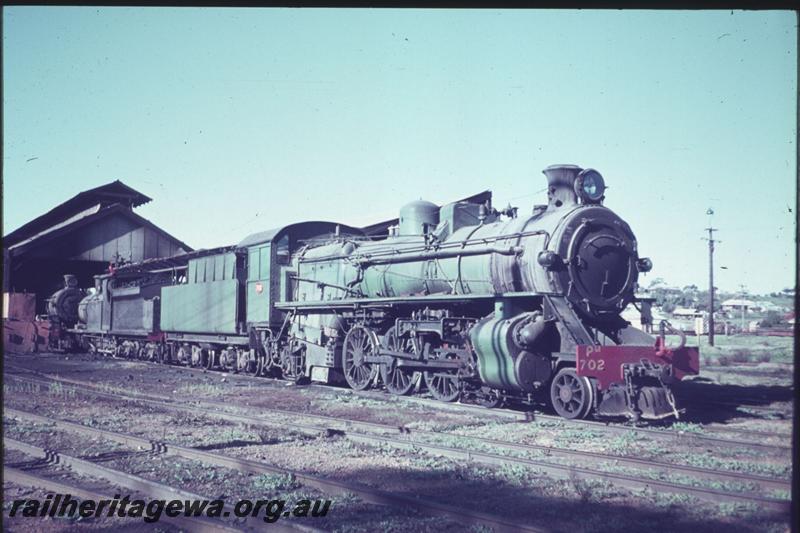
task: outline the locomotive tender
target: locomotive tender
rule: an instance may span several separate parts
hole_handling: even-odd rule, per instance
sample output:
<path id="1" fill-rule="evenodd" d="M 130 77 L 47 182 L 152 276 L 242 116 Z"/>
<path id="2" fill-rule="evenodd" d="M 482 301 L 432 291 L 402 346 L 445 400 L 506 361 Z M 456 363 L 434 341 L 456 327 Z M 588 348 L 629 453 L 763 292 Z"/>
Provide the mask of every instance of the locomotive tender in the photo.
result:
<path id="1" fill-rule="evenodd" d="M 634 298 L 638 274 L 653 267 L 649 259 L 638 257 L 636 240 L 628 224 L 603 204 L 605 184 L 599 172 L 570 165 L 554 165 L 544 170 L 548 186 L 548 205 L 535 206 L 531 215 L 521 217 L 515 208 L 497 211 L 490 202 L 455 202 L 441 207 L 420 200 L 402 207 L 398 223 L 377 239 L 356 228 L 329 222 L 302 222 L 251 235 L 236 245 L 121 266 L 95 279 L 95 289 L 78 304 L 79 323 L 72 331 L 86 348 L 107 354 L 327 383 L 345 383 L 357 391 L 381 385 L 400 396 L 425 387 L 442 402 L 464 399 L 495 407 L 505 400 L 548 401 L 563 418 L 581 418 L 590 415 L 659 418 L 679 415 L 669 385 L 684 375 L 699 372 L 697 348 L 665 346 L 663 324 L 660 338 L 651 337 L 621 318 L 620 313 Z"/>

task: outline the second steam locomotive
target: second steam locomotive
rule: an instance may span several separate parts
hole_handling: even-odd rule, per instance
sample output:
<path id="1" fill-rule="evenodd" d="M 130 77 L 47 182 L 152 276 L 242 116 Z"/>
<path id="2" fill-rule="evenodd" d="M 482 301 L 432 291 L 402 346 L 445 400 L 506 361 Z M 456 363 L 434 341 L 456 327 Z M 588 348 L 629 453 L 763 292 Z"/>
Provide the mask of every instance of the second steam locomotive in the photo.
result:
<path id="1" fill-rule="evenodd" d="M 419 200 L 403 207 L 396 222 L 373 232 L 330 222 L 300 222 L 249 236 L 237 245 L 125 265 L 95 278 L 95 289 L 78 303 L 77 317 L 63 304 L 65 317 L 83 347 L 106 354 L 326 383 L 344 383 L 357 390 L 383 386 L 392 394 L 405 395 L 426 388 L 441 401 L 465 400 L 495 407 L 504 401 L 547 402 L 564 418 L 582 418 L 590 415 L 656 419 L 679 415 L 669 384 L 699 370 L 697 348 L 666 346 L 663 333 L 655 338 L 632 326 L 619 315 L 634 298 L 638 275 L 651 269 L 651 261 L 638 255 L 637 242 L 628 224 L 603 204 L 605 184 L 599 172 L 566 164 L 546 168 L 548 204 L 534 207 L 531 215 L 520 216 L 515 208 L 494 210 L 490 196 L 440 206 Z"/>

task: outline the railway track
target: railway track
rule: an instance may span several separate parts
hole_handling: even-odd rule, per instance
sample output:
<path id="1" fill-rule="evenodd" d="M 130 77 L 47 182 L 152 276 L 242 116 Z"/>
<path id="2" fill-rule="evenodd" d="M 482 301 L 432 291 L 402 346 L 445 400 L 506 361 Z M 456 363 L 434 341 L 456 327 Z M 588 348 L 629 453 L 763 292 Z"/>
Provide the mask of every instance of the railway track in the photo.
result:
<path id="1" fill-rule="evenodd" d="M 455 403 L 446 403 L 423 397 L 401 397 L 393 396 L 387 393 L 371 391 L 356 391 L 338 388 L 334 390 L 367 398 L 394 401 L 408 401 L 435 408 L 456 410 L 486 416 L 493 416 L 520 421 L 546 420 L 572 427 L 589 427 L 603 431 L 621 434 L 633 431 L 650 436 L 656 439 L 674 439 L 686 433 L 681 430 L 665 429 L 615 424 L 592 420 L 568 420 L 561 417 L 527 411 L 522 412 L 511 409 L 490 408 L 474 405 Z M 757 441 L 744 441 L 718 438 L 708 435 L 692 433 L 692 437 L 709 443 L 737 446 L 745 445 L 769 448 L 773 447 L 790 449 L 791 446 L 774 445 L 761 443 Z M 709 427 L 703 426 L 704 430 L 739 434 L 751 436 L 755 439 L 777 437 L 791 438 L 791 434 L 781 434 L 728 427 Z M 318 385 L 309 385 L 314 388 L 321 387 L 328 391 L 329 387 Z"/>
<path id="2" fill-rule="evenodd" d="M 568 460 L 574 464 L 565 465 L 534 459 L 529 459 L 472 449 L 459 448 L 415 440 L 358 432 L 353 429 L 377 430 L 386 433 L 399 432 L 398 427 L 307 413 L 301 413 L 274 408 L 262 408 L 262 412 L 294 417 L 291 426 L 295 430 L 316 435 L 323 434 L 339 435 L 361 444 L 386 446 L 408 451 L 421 451 L 450 458 L 494 465 L 514 465 L 535 468 L 557 478 L 602 479 L 618 486 L 634 490 L 652 488 L 662 491 L 687 494 L 709 502 L 756 503 L 766 508 L 784 510 L 786 501 L 774 498 L 768 498 L 752 493 L 709 489 L 659 479 L 653 475 L 683 475 L 710 481 L 757 485 L 762 490 L 770 489 L 790 491 L 789 481 L 767 477 L 728 472 L 591 452 L 577 451 L 542 445 L 525 445 L 478 437 L 455 436 L 447 433 L 399 428 L 406 437 L 412 435 L 442 440 L 455 437 L 496 450 L 500 449 L 530 452 Z M 138 393 L 125 394 L 104 392 L 90 386 L 67 383 L 74 387 L 80 387 L 81 393 L 118 401 L 139 401 L 148 405 L 173 412 L 190 413 L 255 426 L 274 426 L 283 422 L 224 411 L 229 405 L 218 402 L 198 402 L 196 406 L 176 405 L 163 396 Z M 619 474 L 605 470 L 610 465 L 615 468 L 623 467 L 646 470 L 646 475 Z M 309 418 L 327 423 L 323 426 L 297 423 L 296 418 Z M 47 383 L 29 378 L 21 378 L 32 382 Z M 594 469 L 585 467 L 587 463 L 595 465 Z"/>
<path id="3" fill-rule="evenodd" d="M 695 443 L 716 446 L 755 448 L 766 450 L 791 450 L 791 444 L 771 444 L 762 442 L 767 438 L 791 439 L 791 434 L 782 434 L 729 427 L 711 427 L 703 426 L 703 431 L 710 431 L 747 436 L 754 440 L 744 440 L 724 438 L 697 432 L 690 432 L 679 430 L 613 424 L 594 420 L 568 420 L 558 416 L 503 408 L 489 408 L 471 404 L 442 402 L 438 400 L 415 396 L 398 396 L 383 392 L 371 391 L 356 391 L 351 389 L 319 384 L 310 384 L 303 386 L 329 394 L 345 394 L 387 402 L 409 402 L 435 409 L 473 414 L 483 417 L 490 417 L 520 421 L 547 421 L 570 428 L 587 428 L 607 433 L 618 434 L 627 434 L 632 432 L 659 440 L 674 441 L 678 439 L 692 439 Z M 69 384 L 94 386 L 88 382 L 41 372 L 35 370 L 6 363 L 7 367 L 26 372 L 48 379 L 59 379 Z M 250 376 L 235 375 L 236 378 L 252 381 L 268 386 L 285 387 L 287 382 L 273 378 L 257 378 Z M 187 367 L 174 365 L 169 367 L 185 371 L 197 370 Z M 140 365 L 151 366 L 148 362 L 124 360 Z"/>
<path id="4" fill-rule="evenodd" d="M 69 484 L 38 476 L 17 468 L 3 466 L 3 478 L 5 483 L 12 483 L 22 486 L 40 489 L 57 494 L 68 494 L 76 498 L 95 501 L 112 499 L 108 494 L 104 494 L 96 491 L 88 490 L 73 484 Z M 237 533 L 243 530 L 218 523 L 209 523 L 188 517 L 163 517 L 164 522 L 175 524 L 184 530 L 201 533 Z M 175 499 L 173 494 L 169 499 Z"/>
<path id="5" fill-rule="evenodd" d="M 37 423 L 51 426 L 78 434 L 113 441 L 128 447 L 151 450 L 155 453 L 203 462 L 202 463 L 254 474 L 269 474 L 290 475 L 305 486 L 312 487 L 324 493 L 337 495 L 354 494 L 365 502 L 396 507 L 412 508 L 434 516 L 444 516 L 467 526 L 479 525 L 489 527 L 498 532 L 510 532 L 519 531 L 537 533 L 544 531 L 530 525 L 470 510 L 430 501 L 390 493 L 355 483 L 347 483 L 319 476 L 315 476 L 265 463 L 157 441 L 129 434 L 104 430 L 16 409 L 6 408 L 4 414 Z"/>
<path id="6" fill-rule="evenodd" d="M 646 427 L 593 420 L 568 420 L 561 417 L 532 411 L 522 411 L 505 408 L 490 408 L 458 402 L 450 403 L 419 396 L 396 396 L 384 391 L 356 391 L 349 388 L 311 383 L 302 386 L 329 394 L 348 394 L 376 400 L 391 402 L 410 402 L 440 410 L 459 411 L 479 415 L 521 421 L 550 421 L 575 427 L 586 426 L 596 429 L 604 427 L 606 431 L 620 434 L 631 431 L 651 434 L 656 438 L 666 438 L 670 435 L 679 437 L 688 433 L 684 430 L 659 429 L 659 427 Z M 752 443 L 755 447 L 776 447 L 790 449 L 791 445 L 782 445 L 762 444 L 761 440 L 769 438 L 780 438 L 791 439 L 791 433 L 780 433 L 722 426 L 701 426 L 702 431 L 730 434 L 737 434 L 753 440 L 747 441 L 724 439 L 716 439 L 709 435 L 711 442 L 724 446 L 726 441 L 736 445 Z M 285 387 L 288 382 L 277 378 L 259 377 L 230 373 L 232 379 L 246 380 L 268 386 Z M 132 359 L 118 359 L 130 364 L 152 366 L 153 363 Z M 201 369 L 176 365 L 168 366 L 182 372 L 193 372 Z M 701 435 L 696 432 L 690 432 L 694 439 Z M 655 436 L 655 432 L 664 433 L 663 437 Z M 25 371 L 38 372 L 29 368 Z"/>
<path id="7" fill-rule="evenodd" d="M 143 494 L 152 499 L 178 500 L 212 500 L 212 499 L 160 483 L 155 482 L 118 470 L 52 450 L 46 449 L 13 439 L 4 436 L 3 445 L 6 449 L 18 451 L 37 460 L 37 467 L 46 464 L 66 467 L 76 474 L 98 478 L 117 486 Z M 69 485 L 28 473 L 21 469 L 4 465 L 4 480 L 28 486 L 96 501 L 104 499 L 111 500 L 110 494 L 101 494 L 96 491 L 90 491 L 74 485 Z M 175 525 L 194 531 L 211 533 L 216 532 L 236 532 L 264 528 L 251 519 L 244 529 L 242 524 L 236 525 L 226 521 L 207 518 L 183 516 L 173 517 L 164 516 L 165 521 L 172 521 Z M 302 528 L 276 523 L 277 531 L 292 533 L 299 531 L 316 531 L 309 528 Z M 233 507 L 227 504 L 225 510 L 232 516 Z"/>

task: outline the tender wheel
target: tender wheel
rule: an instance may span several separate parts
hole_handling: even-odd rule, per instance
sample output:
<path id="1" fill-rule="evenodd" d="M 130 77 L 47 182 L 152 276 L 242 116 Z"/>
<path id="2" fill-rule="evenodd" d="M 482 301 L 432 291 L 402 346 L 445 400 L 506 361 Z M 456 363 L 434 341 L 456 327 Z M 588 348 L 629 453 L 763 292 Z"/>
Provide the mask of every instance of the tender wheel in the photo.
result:
<path id="1" fill-rule="evenodd" d="M 201 348 L 198 346 L 193 346 L 191 354 L 190 365 L 191 367 L 202 368 L 210 368 L 210 363 L 213 359 L 210 355 L 209 350 Z"/>
<path id="2" fill-rule="evenodd" d="M 418 372 L 401 368 L 396 365 L 396 361 L 391 362 L 393 363 L 380 365 L 381 377 L 388 391 L 397 395 L 406 395 L 412 390 L 419 376 Z M 408 353 L 417 353 L 416 345 L 413 339 L 409 337 L 405 337 L 398 339 L 395 328 L 391 328 L 385 335 L 384 340 L 387 349 L 394 351 L 400 351 Z"/>
<path id="3" fill-rule="evenodd" d="M 438 400 L 446 402 L 451 402 L 456 400 L 460 397 L 461 389 L 459 379 L 457 376 L 443 373 L 431 372 L 424 372 L 425 382 L 432 395 Z"/>
<path id="4" fill-rule="evenodd" d="M 256 374 L 258 370 L 258 365 L 257 356 L 251 356 L 249 350 L 238 350 L 236 357 L 236 370 L 241 373 L 248 374 Z"/>
<path id="5" fill-rule="evenodd" d="M 175 358 L 178 364 L 188 366 L 194 366 L 192 359 L 192 352 L 191 348 L 187 345 L 182 345 L 177 348 Z"/>
<path id="6" fill-rule="evenodd" d="M 377 365 L 365 362 L 363 358 L 377 353 L 379 345 L 378 339 L 374 332 L 363 326 L 357 325 L 350 329 L 345 337 L 343 351 L 343 363 L 345 379 L 353 390 L 363 390 L 369 387 L 378 370 Z"/>
<path id="7" fill-rule="evenodd" d="M 550 394 L 551 402 L 556 412 L 561 416 L 568 419 L 584 418 L 591 410 L 594 398 L 594 389 L 587 377 L 578 376 L 573 368 L 562 368 L 552 380 Z"/>

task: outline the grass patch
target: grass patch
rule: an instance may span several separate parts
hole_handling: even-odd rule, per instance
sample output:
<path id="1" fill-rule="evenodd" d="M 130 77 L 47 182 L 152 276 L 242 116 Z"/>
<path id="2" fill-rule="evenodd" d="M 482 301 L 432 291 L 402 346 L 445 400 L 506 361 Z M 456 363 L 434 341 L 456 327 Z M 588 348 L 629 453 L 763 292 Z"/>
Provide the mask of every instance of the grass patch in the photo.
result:
<path id="1" fill-rule="evenodd" d="M 794 339 L 790 337 L 770 337 L 743 335 L 715 335 L 715 346 L 709 346 L 707 337 L 687 337 L 687 346 L 698 346 L 706 364 L 719 360 L 719 366 L 727 366 L 738 363 L 761 363 L 765 362 L 788 363 L 793 362 Z"/>

